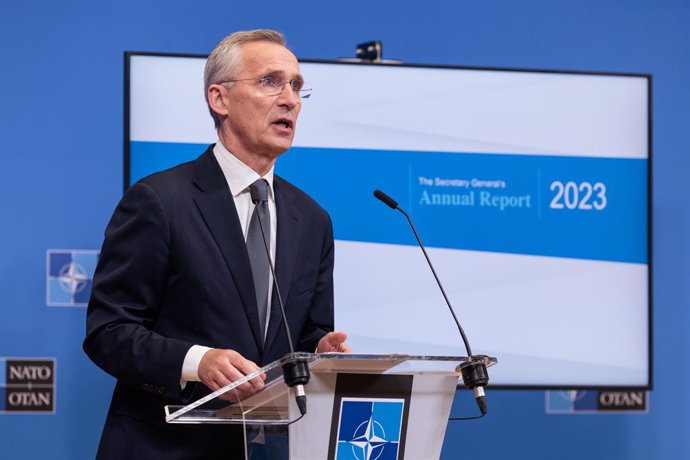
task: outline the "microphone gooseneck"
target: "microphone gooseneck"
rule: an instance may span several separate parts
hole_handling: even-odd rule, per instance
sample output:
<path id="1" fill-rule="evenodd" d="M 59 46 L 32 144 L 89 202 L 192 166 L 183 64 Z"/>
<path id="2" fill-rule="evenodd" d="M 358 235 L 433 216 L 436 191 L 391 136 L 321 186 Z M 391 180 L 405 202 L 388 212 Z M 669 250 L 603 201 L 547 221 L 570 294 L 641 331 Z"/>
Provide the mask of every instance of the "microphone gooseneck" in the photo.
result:
<path id="1" fill-rule="evenodd" d="M 286 384 L 290 387 L 295 389 L 295 396 L 297 405 L 300 411 L 301 415 L 305 415 L 307 411 L 306 400 L 306 395 L 304 387 L 310 380 L 310 374 L 307 362 L 303 360 L 297 360 L 283 364 L 283 377 Z M 261 219 L 259 217 L 258 221 L 275 289 L 287 338 L 290 353 L 294 353 L 293 343 L 286 317 L 284 305 L 275 272 L 274 264 L 270 254 L 270 251 Z M 250 195 L 257 211 L 257 207 L 262 200 L 259 196 L 258 189 L 252 184 L 250 187 Z"/>
<path id="2" fill-rule="evenodd" d="M 486 414 L 487 410 L 486 398 L 484 388 L 488 383 L 489 379 L 487 370 L 483 355 L 473 355 L 469 342 L 445 291 L 411 218 L 398 204 L 395 200 L 380 190 L 375 190 L 373 194 L 378 199 L 394 210 L 400 211 L 406 218 L 422 251 L 440 290 L 456 324 L 467 352 L 470 362 L 461 368 L 461 372 L 464 384 L 469 388 L 474 390 L 475 398 L 482 415 Z"/>

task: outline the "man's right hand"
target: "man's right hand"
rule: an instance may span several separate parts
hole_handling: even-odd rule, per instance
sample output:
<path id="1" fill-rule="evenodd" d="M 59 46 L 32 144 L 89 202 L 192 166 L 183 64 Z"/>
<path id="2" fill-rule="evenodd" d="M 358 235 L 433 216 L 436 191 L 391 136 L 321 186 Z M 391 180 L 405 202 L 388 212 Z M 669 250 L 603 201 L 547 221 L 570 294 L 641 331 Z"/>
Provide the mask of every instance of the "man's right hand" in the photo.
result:
<path id="1" fill-rule="evenodd" d="M 247 375 L 260 369 L 254 362 L 246 359 L 241 355 L 235 351 L 230 349 L 211 349 L 205 353 L 200 362 L 198 368 L 198 375 L 202 383 L 203 383 L 213 391 L 215 391 Z M 265 375 L 261 374 L 252 380 L 241 385 L 233 391 L 228 392 L 229 398 L 222 399 L 241 400 L 261 390 L 264 386 Z"/>

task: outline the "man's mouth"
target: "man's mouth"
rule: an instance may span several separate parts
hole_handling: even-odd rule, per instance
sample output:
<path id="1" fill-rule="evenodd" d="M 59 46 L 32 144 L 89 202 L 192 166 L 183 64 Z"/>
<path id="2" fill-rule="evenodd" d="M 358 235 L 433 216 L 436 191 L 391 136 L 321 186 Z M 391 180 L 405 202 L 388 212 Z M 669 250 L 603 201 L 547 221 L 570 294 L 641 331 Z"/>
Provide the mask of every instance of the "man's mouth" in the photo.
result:
<path id="1" fill-rule="evenodd" d="M 292 129 L 294 128 L 294 124 L 292 120 L 285 118 L 280 118 L 272 123 L 278 125 L 287 129 Z"/>

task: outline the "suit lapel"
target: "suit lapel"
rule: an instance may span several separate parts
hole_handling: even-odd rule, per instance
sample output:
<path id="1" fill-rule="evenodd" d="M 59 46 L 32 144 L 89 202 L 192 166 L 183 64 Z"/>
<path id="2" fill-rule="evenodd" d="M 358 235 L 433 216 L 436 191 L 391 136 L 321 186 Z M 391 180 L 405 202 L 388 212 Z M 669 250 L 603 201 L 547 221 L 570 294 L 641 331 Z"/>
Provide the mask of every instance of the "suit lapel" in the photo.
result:
<path id="1" fill-rule="evenodd" d="M 303 212 L 294 205 L 292 194 L 282 179 L 276 176 L 274 180 L 274 190 L 276 202 L 277 225 L 276 256 L 276 275 L 281 294 L 286 310 L 286 315 L 290 315 L 287 305 L 293 272 L 299 251 Z M 284 327 L 276 292 L 276 285 L 273 290 L 271 313 L 264 350 L 270 350 L 279 329 Z"/>
<path id="2" fill-rule="evenodd" d="M 216 160 L 211 146 L 201 157 L 195 161 L 194 182 L 198 190 L 194 197 L 194 201 L 219 248 L 228 267 L 238 292 L 255 340 L 260 350 L 263 342 L 259 324 L 258 314 L 249 258 L 233 198 L 221 169 Z"/>

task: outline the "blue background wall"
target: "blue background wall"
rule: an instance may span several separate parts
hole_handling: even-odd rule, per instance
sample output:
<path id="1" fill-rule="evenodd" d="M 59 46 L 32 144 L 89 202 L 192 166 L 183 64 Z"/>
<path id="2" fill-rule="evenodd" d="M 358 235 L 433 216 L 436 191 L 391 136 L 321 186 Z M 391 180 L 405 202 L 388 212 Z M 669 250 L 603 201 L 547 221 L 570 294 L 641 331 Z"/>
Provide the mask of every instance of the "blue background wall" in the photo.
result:
<path id="1" fill-rule="evenodd" d="M 0 0 L 0 234 L 0 357 L 55 356 L 58 370 L 57 415 L 0 415 L 0 458 L 92 459 L 114 381 L 87 361 L 81 350 L 85 310 L 81 308 L 49 308 L 45 300 L 45 250 L 52 248 L 99 249 L 103 230 L 122 191 L 123 50 L 206 53 L 226 34 L 237 29 L 268 27 L 283 31 L 299 57 L 329 59 L 353 55 L 354 44 L 373 38 L 383 40 L 385 56 L 419 63 L 653 73 L 654 152 L 654 389 L 650 395 L 650 412 L 645 415 L 545 415 L 543 391 L 503 391 L 490 393 L 491 415 L 481 421 L 450 424 L 443 459 L 460 458 L 463 446 L 472 446 L 467 454 L 493 459 L 627 459 L 688 458 L 690 451 L 688 305 L 690 298 L 689 234 L 690 226 L 689 184 L 690 68 L 690 3 L 686 0 L 437 1 L 413 2 L 225 1 L 37 1 Z M 457 412 L 469 411 L 469 406 L 456 405 Z"/>

